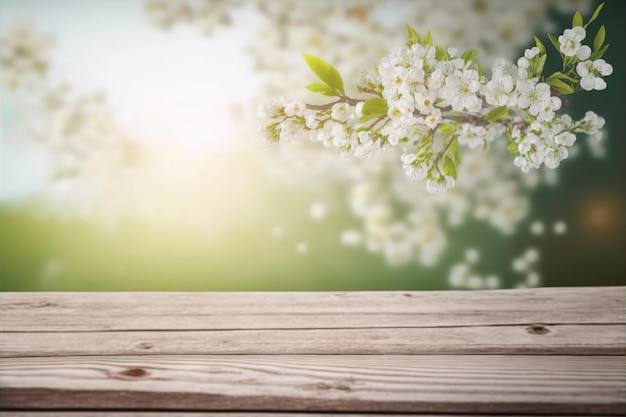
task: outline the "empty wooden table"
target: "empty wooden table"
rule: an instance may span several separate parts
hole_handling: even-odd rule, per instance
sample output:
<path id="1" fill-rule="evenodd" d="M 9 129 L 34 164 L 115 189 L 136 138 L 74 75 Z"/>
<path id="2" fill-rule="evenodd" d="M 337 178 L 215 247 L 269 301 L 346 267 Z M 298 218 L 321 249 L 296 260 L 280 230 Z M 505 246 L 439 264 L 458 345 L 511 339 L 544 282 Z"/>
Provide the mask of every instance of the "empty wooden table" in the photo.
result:
<path id="1" fill-rule="evenodd" d="M 476 291 L 420 292 L 214 293 L 1 293 L 0 406 L 2 416 L 221 416 L 251 415 L 314 416 L 336 413 L 380 415 L 387 413 L 418 415 L 624 415 L 626 391 L 626 320 L 625 287 L 598 287 Z"/>

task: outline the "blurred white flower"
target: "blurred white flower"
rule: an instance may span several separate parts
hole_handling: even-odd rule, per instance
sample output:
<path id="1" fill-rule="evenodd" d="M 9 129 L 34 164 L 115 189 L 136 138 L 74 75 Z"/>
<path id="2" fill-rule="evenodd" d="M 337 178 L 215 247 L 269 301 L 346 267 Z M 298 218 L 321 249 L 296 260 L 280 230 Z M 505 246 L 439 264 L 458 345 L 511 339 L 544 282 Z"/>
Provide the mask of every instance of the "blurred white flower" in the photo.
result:
<path id="1" fill-rule="evenodd" d="M 544 232 L 544 225 L 543 223 L 539 221 L 536 221 L 532 223 L 530 229 L 531 233 L 535 235 L 542 235 Z"/>
<path id="2" fill-rule="evenodd" d="M 554 223 L 553 229 L 555 234 L 560 235 L 565 234 L 567 231 L 567 224 L 563 221 L 558 221 Z"/>
<path id="3" fill-rule="evenodd" d="M 530 272 L 526 277 L 526 282 L 525 282 L 528 287 L 536 287 L 540 285 L 540 276 L 539 274 L 535 272 Z"/>
<path id="4" fill-rule="evenodd" d="M 480 252 L 476 249 L 474 248 L 470 248 L 466 250 L 465 254 L 465 258 L 467 262 L 471 264 L 475 263 L 479 260 L 480 256 Z"/>
<path id="5" fill-rule="evenodd" d="M 0 65 L 4 81 L 10 90 L 14 90 L 33 83 L 41 82 L 46 75 L 50 66 L 49 61 L 50 50 L 54 43 L 52 38 L 36 34 L 30 24 L 23 23 L 13 25 L 0 40 Z"/>
<path id="6" fill-rule="evenodd" d="M 304 254 L 308 252 L 309 248 L 308 243 L 304 242 L 299 242 L 298 244 L 297 242 L 295 249 L 298 254 Z"/>
<path id="7" fill-rule="evenodd" d="M 316 202 L 312 204 L 311 204 L 309 208 L 309 213 L 311 218 L 315 220 L 322 220 L 326 217 L 327 213 L 327 206 L 320 202 Z"/>
<path id="8" fill-rule="evenodd" d="M 524 258 L 525 260 L 528 264 L 532 264 L 538 261 L 540 256 L 540 255 L 539 251 L 535 248 L 528 248 L 524 254 Z"/>
<path id="9" fill-rule="evenodd" d="M 345 246 L 356 246 L 362 243 L 363 239 L 362 233 L 356 230 L 352 229 L 348 229 L 343 231 L 340 238 L 341 243 Z"/>
<path id="10" fill-rule="evenodd" d="M 490 275 L 485 278 L 485 287 L 489 289 L 495 289 L 500 288 L 500 278 L 496 275 Z"/>
<path id="11" fill-rule="evenodd" d="M 527 270 L 528 266 L 527 261 L 523 258 L 517 258 L 513 260 L 512 265 L 512 269 L 517 272 L 523 272 Z"/>

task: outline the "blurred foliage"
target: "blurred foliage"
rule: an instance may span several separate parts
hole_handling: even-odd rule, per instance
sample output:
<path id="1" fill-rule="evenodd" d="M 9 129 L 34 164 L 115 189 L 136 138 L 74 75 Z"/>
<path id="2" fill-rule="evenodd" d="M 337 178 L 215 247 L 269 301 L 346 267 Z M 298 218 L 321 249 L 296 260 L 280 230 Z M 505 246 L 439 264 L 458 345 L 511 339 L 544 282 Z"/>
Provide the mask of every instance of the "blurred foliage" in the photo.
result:
<path id="1" fill-rule="evenodd" d="M 556 188 L 535 190 L 530 220 L 542 219 L 548 229 L 557 219 L 566 221 L 570 230 L 563 236 L 556 236 L 548 230 L 544 236 L 532 236 L 526 224 L 515 236 L 503 236 L 483 226 L 469 224 L 449 232 L 449 238 L 464 244 L 452 247 L 433 269 L 414 264 L 392 269 L 381 257 L 368 254 L 365 249 L 341 246 L 339 236 L 342 230 L 356 224 L 347 207 L 329 204 L 331 209 L 327 219 L 316 222 L 307 216 L 312 195 L 304 190 L 276 190 L 266 193 L 265 198 L 282 203 L 277 211 L 229 227 L 226 232 L 210 238 L 187 228 L 157 227 L 139 222 L 124 221 L 107 226 L 77 219 L 63 219 L 32 204 L 0 204 L 0 291 L 122 291 L 126 290 L 177 291 L 353 290 L 414 290 L 447 289 L 448 267 L 461 257 L 468 246 L 481 248 L 482 256 L 477 266 L 485 271 L 502 271 L 503 288 L 511 286 L 520 279 L 511 269 L 511 260 L 529 247 L 537 247 L 542 255 L 541 262 L 542 286 L 624 285 L 626 191 L 624 165 L 626 130 L 624 120 L 625 103 L 624 16 L 624 1 L 609 1 L 603 13 L 610 47 L 605 57 L 615 68 L 606 91 L 587 93 L 588 99 L 581 103 L 572 98 L 572 112 L 579 117 L 590 108 L 607 119 L 607 157 L 595 160 L 586 153 L 560 168 L 561 180 Z M 308 244 L 308 253 L 296 254 L 295 246 L 305 240 Z M 285 230 L 283 236 L 273 237 L 271 231 L 276 224 Z M 565 27 L 569 22 L 561 19 L 558 26 Z M 332 204 L 345 200 L 337 195 Z"/>

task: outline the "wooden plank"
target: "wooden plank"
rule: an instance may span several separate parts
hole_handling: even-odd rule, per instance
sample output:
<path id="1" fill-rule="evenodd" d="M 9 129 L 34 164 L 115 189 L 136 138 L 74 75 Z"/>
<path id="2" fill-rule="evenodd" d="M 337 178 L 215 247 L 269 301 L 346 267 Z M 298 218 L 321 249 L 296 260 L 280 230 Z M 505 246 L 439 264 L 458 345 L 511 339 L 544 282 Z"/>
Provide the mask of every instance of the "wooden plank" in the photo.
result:
<path id="1" fill-rule="evenodd" d="M 235 356 L 147 356 L 123 357 L 8 358 L 2 360 L 2 406 L 6 409 L 46 409 L 176 411 L 203 410 L 319 412 L 493 413 L 619 414 L 623 416 L 626 394 L 626 365 L 622 357 L 604 356 L 574 357 L 564 356 L 480 355 L 292 356 L 239 355 Z"/>
<path id="2" fill-rule="evenodd" d="M 259 293 L 2 293 L 0 297 L 4 331 L 87 331 L 110 330 L 200 330 L 223 329 L 354 328 L 424 327 L 529 324 L 535 323 L 556 324 L 622 324 L 626 322 L 626 304 L 625 287 L 547 288 L 516 290 L 406 292 L 302 293 L 275 292 Z"/>
<path id="3" fill-rule="evenodd" d="M 68 332 L 4 333 L 0 351 L 0 357 L 41 356 L 108 355 L 215 354 L 446 354 L 557 354 L 580 355 L 626 355 L 626 325 L 533 325 L 528 326 L 491 326 L 391 329 L 350 329 L 185 331 Z"/>

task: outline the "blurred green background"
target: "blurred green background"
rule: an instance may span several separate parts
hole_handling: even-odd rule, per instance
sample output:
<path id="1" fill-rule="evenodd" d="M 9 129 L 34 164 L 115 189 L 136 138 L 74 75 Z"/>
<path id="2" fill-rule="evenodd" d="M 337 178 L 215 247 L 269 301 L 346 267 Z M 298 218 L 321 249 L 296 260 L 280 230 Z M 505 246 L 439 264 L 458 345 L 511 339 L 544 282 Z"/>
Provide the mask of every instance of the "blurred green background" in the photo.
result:
<path id="1" fill-rule="evenodd" d="M 505 236 L 484 225 L 470 222 L 459 228 L 448 229 L 448 248 L 435 267 L 426 267 L 413 263 L 400 267 L 389 266 L 382 257 L 362 249 L 343 246 L 338 237 L 342 229 L 358 226 L 342 196 L 343 188 L 323 191 L 269 184 L 259 185 L 253 200 L 242 200 L 242 214 L 233 212 L 234 219 L 221 225 L 218 231 L 208 235 L 188 227 L 177 227 L 176 220 L 157 224 L 122 218 L 106 225 L 74 216 L 63 216 L 46 208 L 35 198 L 6 199 L 0 202 L 0 291 L 116 291 L 131 290 L 154 291 L 359 290 L 413 290 L 448 289 L 448 269 L 471 247 L 479 248 L 482 256 L 475 268 L 486 273 L 493 270 L 502 278 L 502 287 L 512 287 L 521 278 L 511 267 L 511 260 L 532 246 L 541 252 L 538 269 L 542 286 L 624 285 L 626 244 L 625 233 L 626 193 L 624 163 L 625 116 L 624 1 L 608 1 L 599 21 L 606 25 L 610 47 L 604 58 L 614 66 L 607 90 L 590 92 L 581 97 L 573 96 L 569 105 L 573 116 L 582 117 L 587 110 L 593 110 L 607 120 L 605 138 L 608 153 L 604 159 L 594 159 L 584 152 L 576 159 L 565 161 L 559 169 L 560 181 L 557 186 L 537 189 L 531 194 L 532 212 L 514 235 Z M 3 135 L 21 115 L 14 109 L 10 96 L 2 94 Z M 324 221 L 315 221 L 307 215 L 311 201 L 325 201 L 330 210 Z M 551 225 L 560 219 L 567 223 L 569 231 L 562 237 L 550 232 Z M 547 230 L 541 237 L 530 233 L 530 223 L 538 219 L 544 222 Z M 561 33 L 571 20 L 555 15 L 557 26 L 552 33 Z M 294 248 L 301 241 L 308 242 L 308 252 L 299 254 Z M 5 147 L 1 156 L 4 163 L 15 158 Z M 278 224 L 285 232 L 279 237 L 272 236 L 272 229 Z M 244 176 L 241 182 L 254 184 L 254 178 Z"/>

